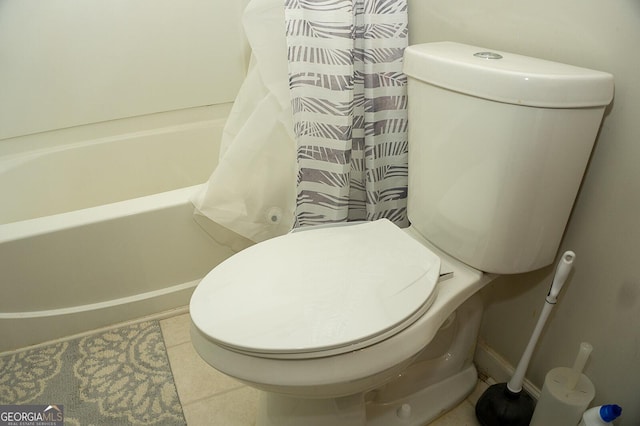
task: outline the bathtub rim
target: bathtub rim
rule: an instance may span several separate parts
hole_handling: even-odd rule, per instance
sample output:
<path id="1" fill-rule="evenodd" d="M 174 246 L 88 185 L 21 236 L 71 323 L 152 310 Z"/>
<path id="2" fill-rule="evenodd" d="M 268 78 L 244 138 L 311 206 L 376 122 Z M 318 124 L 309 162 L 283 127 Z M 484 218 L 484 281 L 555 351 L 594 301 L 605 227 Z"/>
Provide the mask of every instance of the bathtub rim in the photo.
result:
<path id="1" fill-rule="evenodd" d="M 177 205 L 191 199 L 205 184 L 201 183 L 196 185 L 111 203 L 102 205 L 25 220 L 0 224 L 0 244 L 54 232 L 67 230 L 72 228 L 115 219 L 119 217 L 132 215 L 159 210 Z"/>

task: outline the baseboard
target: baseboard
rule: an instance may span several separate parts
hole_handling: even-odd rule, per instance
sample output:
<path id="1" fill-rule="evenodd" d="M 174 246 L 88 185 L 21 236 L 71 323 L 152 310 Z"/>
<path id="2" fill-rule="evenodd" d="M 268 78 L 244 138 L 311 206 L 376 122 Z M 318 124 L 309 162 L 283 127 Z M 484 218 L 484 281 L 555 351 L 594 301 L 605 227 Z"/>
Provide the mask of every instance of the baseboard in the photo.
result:
<path id="1" fill-rule="evenodd" d="M 481 338 L 477 343 L 474 358 L 475 364 L 481 378 L 490 384 L 508 382 L 516 368 L 514 367 L 494 350 L 485 343 Z M 537 400 L 540 395 L 540 389 L 535 386 L 532 382 L 525 378 L 523 387 L 531 396 Z"/>

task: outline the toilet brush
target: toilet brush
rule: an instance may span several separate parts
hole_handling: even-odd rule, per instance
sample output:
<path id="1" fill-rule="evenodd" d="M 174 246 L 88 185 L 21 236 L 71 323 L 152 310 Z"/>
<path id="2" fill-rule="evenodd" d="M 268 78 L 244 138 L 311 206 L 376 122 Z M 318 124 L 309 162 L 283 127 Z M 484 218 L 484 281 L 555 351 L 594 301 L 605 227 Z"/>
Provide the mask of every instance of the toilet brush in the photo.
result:
<path id="1" fill-rule="evenodd" d="M 476 405 L 476 416 L 482 426 L 528 426 L 533 414 L 535 406 L 533 399 L 522 387 L 525 374 L 535 346 L 547 319 L 553 307 L 556 303 L 558 295 L 565 282 L 576 254 L 571 251 L 566 251 L 562 256 L 556 269 L 552 283 L 540 316 L 526 348 L 509 382 L 496 384 L 489 387 L 479 399 Z"/>

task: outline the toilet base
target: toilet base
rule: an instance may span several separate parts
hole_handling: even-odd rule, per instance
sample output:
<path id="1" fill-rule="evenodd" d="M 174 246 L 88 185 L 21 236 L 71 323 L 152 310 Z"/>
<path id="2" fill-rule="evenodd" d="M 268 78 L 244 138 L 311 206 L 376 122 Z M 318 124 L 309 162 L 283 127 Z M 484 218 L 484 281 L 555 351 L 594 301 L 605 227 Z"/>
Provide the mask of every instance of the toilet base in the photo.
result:
<path id="1" fill-rule="evenodd" d="M 472 365 L 456 374 L 392 403 L 377 404 L 373 402 L 365 402 L 365 394 L 358 394 L 339 398 L 321 399 L 310 399 L 298 398 L 267 392 L 262 392 L 259 405 L 256 426 L 410 426 L 421 426 L 456 406 L 472 392 L 477 382 L 477 371 Z"/>
<path id="2" fill-rule="evenodd" d="M 472 392 L 477 383 L 477 372 L 472 359 L 482 316 L 482 304 L 479 296 L 475 294 L 469 298 L 447 319 L 433 339 L 411 363 L 393 379 L 372 390 L 341 397 L 327 398 L 305 398 L 262 391 L 256 426 L 422 426 L 456 406 Z"/>
<path id="3" fill-rule="evenodd" d="M 475 388 L 478 378 L 475 366 L 471 365 L 464 370 L 442 381 L 432 385 L 393 403 L 385 404 L 369 403 L 366 408 L 366 426 L 422 426 L 455 407 L 467 397 Z"/>
<path id="4" fill-rule="evenodd" d="M 309 399 L 299 398 L 263 391 L 260 396 L 256 426 L 360 426 L 366 425 L 365 413 L 364 394 L 357 394 L 344 397 L 335 398 Z"/>

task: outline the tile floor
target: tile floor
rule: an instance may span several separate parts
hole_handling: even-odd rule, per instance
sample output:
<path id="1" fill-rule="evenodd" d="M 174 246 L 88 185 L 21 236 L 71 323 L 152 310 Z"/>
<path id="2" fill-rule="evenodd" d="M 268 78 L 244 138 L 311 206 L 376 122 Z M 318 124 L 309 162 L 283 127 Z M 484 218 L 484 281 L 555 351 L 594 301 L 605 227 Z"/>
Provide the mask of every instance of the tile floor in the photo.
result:
<path id="1" fill-rule="evenodd" d="M 258 395 L 258 391 L 220 373 L 207 365 L 197 354 L 190 343 L 188 314 L 183 314 L 160 321 L 177 389 L 188 425 L 193 426 L 254 426 Z M 453 410 L 431 423 L 430 426 L 479 426 L 474 414 L 474 403 L 487 386 L 481 382 L 475 392 L 466 400 Z"/>

